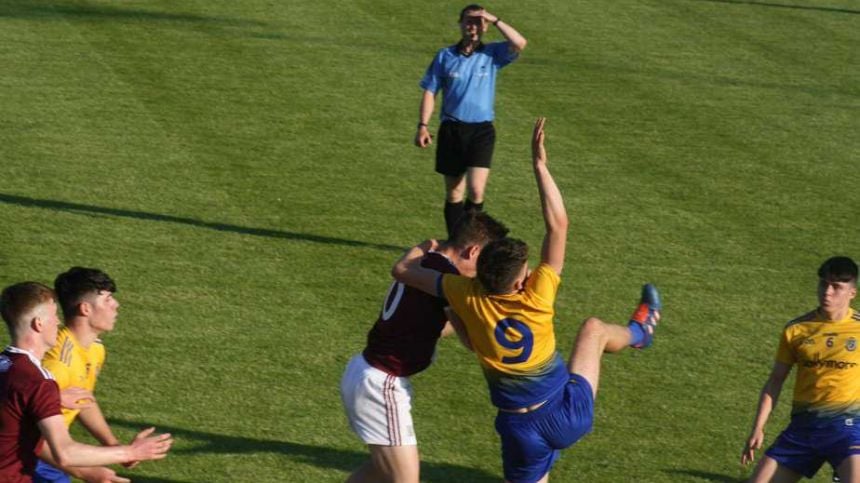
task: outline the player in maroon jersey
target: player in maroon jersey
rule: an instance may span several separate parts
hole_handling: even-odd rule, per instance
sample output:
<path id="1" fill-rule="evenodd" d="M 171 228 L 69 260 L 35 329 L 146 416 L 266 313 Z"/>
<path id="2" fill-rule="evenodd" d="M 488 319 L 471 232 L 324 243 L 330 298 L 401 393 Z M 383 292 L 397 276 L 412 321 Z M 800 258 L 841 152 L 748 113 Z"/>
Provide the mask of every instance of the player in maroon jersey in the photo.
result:
<path id="1" fill-rule="evenodd" d="M 76 442 L 70 436 L 60 410 L 60 392 L 50 373 L 41 367 L 40 361 L 44 354 L 56 341 L 59 323 L 54 293 L 50 288 L 35 282 L 23 282 L 5 288 L 0 295 L 0 313 L 9 331 L 11 343 L 0 355 L 0 481 L 5 483 L 32 482 L 37 453 L 63 467 L 94 467 L 102 465 L 164 458 L 173 442 L 169 434 L 151 436 L 154 428 L 147 429 L 138 434 L 130 445 L 107 447 L 97 447 Z M 108 481 L 128 481 L 113 475 Z"/>
<path id="2" fill-rule="evenodd" d="M 425 369 L 431 364 L 437 340 L 455 329 L 449 325 L 445 301 L 394 281 L 389 289 L 377 320 L 368 334 L 366 350 L 352 358 L 346 369 L 341 384 L 341 394 L 351 427 L 369 447 L 371 459 L 349 476 L 348 483 L 389 481 L 404 482 L 419 482 L 419 458 L 411 414 L 412 389 L 408 377 Z M 455 226 L 451 238 L 425 257 L 421 264 L 442 272 L 474 276 L 477 258 L 484 245 L 507 234 L 507 228 L 484 212 L 468 212 L 462 216 Z M 464 343 L 468 344 L 463 332 L 457 331 Z"/>

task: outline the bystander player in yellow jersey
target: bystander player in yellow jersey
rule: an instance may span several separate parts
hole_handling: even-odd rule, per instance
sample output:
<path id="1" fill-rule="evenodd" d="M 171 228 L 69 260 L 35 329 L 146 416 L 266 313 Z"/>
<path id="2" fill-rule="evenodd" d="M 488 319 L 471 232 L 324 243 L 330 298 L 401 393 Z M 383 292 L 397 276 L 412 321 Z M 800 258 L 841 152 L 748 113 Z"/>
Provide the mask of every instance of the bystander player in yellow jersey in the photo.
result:
<path id="1" fill-rule="evenodd" d="M 772 371 L 762 390 L 752 430 L 741 456 L 742 464 L 748 464 L 753 461 L 755 451 L 761 448 L 764 438 L 764 428 L 780 394 L 783 384 L 793 367 L 797 368 L 790 423 L 760 460 L 750 482 L 797 482 L 803 477 L 812 478 L 826 460 L 834 467 L 843 482 L 860 483 L 860 346 L 860 314 L 849 306 L 857 293 L 858 266 L 850 257 L 838 256 L 824 262 L 818 272 L 818 308 L 791 321 L 783 329 Z"/>
<path id="2" fill-rule="evenodd" d="M 104 446 L 115 446 L 121 444 L 113 433 L 92 393 L 95 389 L 97 379 L 105 360 L 105 348 L 99 337 L 102 333 L 113 331 L 118 313 L 119 302 L 113 297 L 117 286 L 108 275 L 100 270 L 91 268 L 74 267 L 56 277 L 54 287 L 66 323 L 59 331 L 56 344 L 45 354 L 42 366 L 51 372 L 60 389 L 63 407 L 62 412 L 66 425 L 70 426 L 76 419 Z M 114 473 L 109 468 L 67 468 L 59 469 L 43 461 L 38 461 L 34 483 L 64 483 L 70 481 L 67 471 L 76 477 L 91 481 L 102 481 L 104 473 Z M 125 465 L 131 468 L 133 463 Z"/>

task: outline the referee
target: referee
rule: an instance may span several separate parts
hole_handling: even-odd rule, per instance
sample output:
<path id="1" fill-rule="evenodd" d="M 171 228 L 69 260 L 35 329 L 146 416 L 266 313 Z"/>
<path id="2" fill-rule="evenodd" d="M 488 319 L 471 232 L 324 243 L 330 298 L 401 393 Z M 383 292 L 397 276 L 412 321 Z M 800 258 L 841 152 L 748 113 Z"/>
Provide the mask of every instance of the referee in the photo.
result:
<path id="1" fill-rule="evenodd" d="M 495 130 L 493 125 L 496 76 L 499 70 L 514 61 L 527 44 L 526 39 L 511 26 L 479 5 L 471 3 L 460 12 L 459 23 L 462 36 L 458 43 L 438 51 L 420 83 L 423 92 L 415 141 L 416 146 L 425 148 L 433 142 L 427 125 L 434 111 L 436 94 L 441 89 L 443 96 L 436 159 L 436 171 L 444 176 L 446 191 L 444 214 L 449 237 L 455 223 L 465 210 L 481 210 L 495 142 Z M 480 39 L 492 24 L 507 39 L 503 42 L 484 44 Z"/>

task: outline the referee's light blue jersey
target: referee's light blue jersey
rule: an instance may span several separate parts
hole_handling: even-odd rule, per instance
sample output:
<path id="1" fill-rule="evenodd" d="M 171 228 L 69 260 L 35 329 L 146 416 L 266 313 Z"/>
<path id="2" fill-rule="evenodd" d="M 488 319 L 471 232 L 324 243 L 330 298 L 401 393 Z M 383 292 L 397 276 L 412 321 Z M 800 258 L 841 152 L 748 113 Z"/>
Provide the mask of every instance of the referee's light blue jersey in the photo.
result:
<path id="1" fill-rule="evenodd" d="M 469 56 L 461 54 L 457 45 L 440 49 L 432 61 L 420 83 L 421 88 L 435 93 L 442 88 L 443 96 L 441 114 L 441 121 L 455 121 L 473 123 L 492 121 L 494 117 L 494 104 L 496 77 L 499 70 L 514 61 L 519 54 L 510 51 L 508 42 L 498 42 L 484 45 Z"/>

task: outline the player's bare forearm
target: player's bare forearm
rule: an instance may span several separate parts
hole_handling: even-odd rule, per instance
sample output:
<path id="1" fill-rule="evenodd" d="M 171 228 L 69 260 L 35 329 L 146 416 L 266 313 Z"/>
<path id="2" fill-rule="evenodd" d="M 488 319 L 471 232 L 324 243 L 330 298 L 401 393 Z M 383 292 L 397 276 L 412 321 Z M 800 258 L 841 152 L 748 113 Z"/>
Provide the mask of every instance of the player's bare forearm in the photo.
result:
<path id="1" fill-rule="evenodd" d="M 98 404 L 97 403 L 89 407 L 80 411 L 78 418 L 84 427 L 104 446 L 115 446 L 120 444 L 119 440 L 113 434 Z"/>
<path id="2" fill-rule="evenodd" d="M 754 460 L 755 452 L 762 447 L 764 440 L 764 429 L 771 413 L 776 405 L 781 392 L 782 387 L 793 366 L 779 362 L 775 362 L 770 375 L 763 387 L 760 394 L 757 410 L 750 433 L 741 456 L 741 463 L 745 465 L 750 463 Z"/>
<path id="3" fill-rule="evenodd" d="M 547 233 L 555 232 L 566 233 L 569 224 L 569 220 L 561 193 L 559 189 L 545 164 L 539 166 L 535 166 L 535 174 L 540 195 L 545 226 Z"/>
<path id="4" fill-rule="evenodd" d="M 538 186 L 546 232 L 542 248 L 541 260 L 551 266 L 558 274 L 562 271 L 566 246 L 567 231 L 569 222 L 562 195 L 547 166 L 548 159 L 545 146 L 545 118 L 538 118 L 535 124 L 532 140 L 532 158 L 535 176 Z"/>
<path id="5" fill-rule="evenodd" d="M 165 458 L 173 442 L 170 434 L 153 435 L 154 428 L 150 428 L 139 433 L 130 445 L 104 447 L 92 446 L 74 441 L 71 437 L 61 415 L 55 415 L 38 421 L 39 430 L 47 442 L 54 460 L 61 467 L 72 467 L 101 466 L 111 464 L 160 459 Z"/>
<path id="6" fill-rule="evenodd" d="M 105 467 L 65 467 L 60 465 L 54 458 L 49 445 L 44 444 L 37 457 L 53 466 L 61 469 L 66 473 L 75 478 L 88 482 L 101 482 L 105 481 L 120 482 L 126 482 L 131 480 L 129 480 L 118 477 L 114 471 Z"/>
<path id="7" fill-rule="evenodd" d="M 400 282 L 434 296 L 439 296 L 437 285 L 441 273 L 435 270 L 429 269 L 421 266 L 421 259 L 430 251 L 436 248 L 437 244 L 436 240 L 427 240 L 421 244 L 411 248 L 397 262 L 392 269 L 391 274 L 394 279 Z"/>

